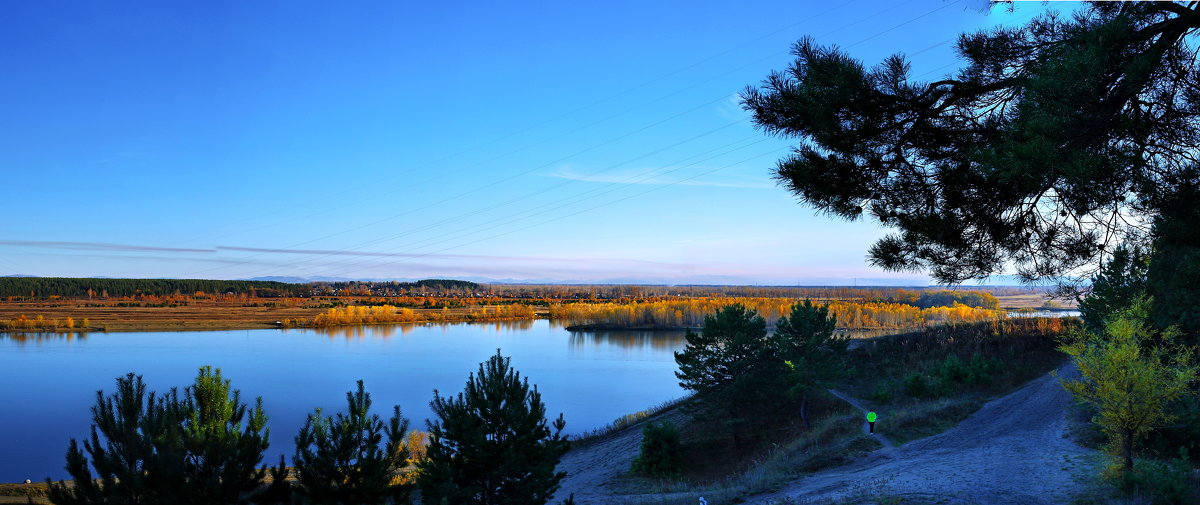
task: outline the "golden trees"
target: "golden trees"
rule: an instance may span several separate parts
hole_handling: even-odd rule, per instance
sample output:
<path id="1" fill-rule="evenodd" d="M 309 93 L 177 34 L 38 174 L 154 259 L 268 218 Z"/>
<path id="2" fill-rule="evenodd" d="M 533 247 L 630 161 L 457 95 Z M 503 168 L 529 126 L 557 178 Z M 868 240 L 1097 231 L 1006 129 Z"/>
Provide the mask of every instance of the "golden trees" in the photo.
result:
<path id="1" fill-rule="evenodd" d="M 1104 335 L 1078 333 L 1073 341 L 1060 348 L 1070 356 L 1083 376 L 1083 380 L 1061 380 L 1064 387 L 1080 399 L 1095 406 L 1098 412 L 1096 421 L 1110 439 L 1109 451 L 1120 456 L 1126 471 L 1133 470 L 1133 455 L 1135 442 L 1155 427 L 1174 420 L 1176 416 L 1166 410 L 1169 403 L 1189 392 L 1188 385 L 1197 379 L 1198 368 L 1191 360 L 1193 353 L 1191 349 L 1172 343 L 1178 333 L 1173 328 L 1159 337 L 1161 344 L 1153 344 L 1151 337 L 1152 330 L 1146 322 L 1147 303 L 1144 299 L 1132 308 L 1118 313 L 1106 323 Z"/>
<path id="2" fill-rule="evenodd" d="M 620 327 L 668 328 L 701 326 L 705 315 L 727 306 L 737 303 L 753 310 L 771 322 L 787 314 L 796 300 L 788 298 L 705 298 L 696 298 L 628 303 L 579 303 L 550 305 L 550 318 L 570 323 Z M 839 328 L 865 329 L 888 328 L 909 328 L 936 324 L 977 322 L 1004 318 L 1003 311 L 982 309 L 959 304 L 949 307 L 934 307 L 923 309 L 908 304 L 884 302 L 857 302 L 833 301 L 828 304 L 829 311 L 837 318 Z"/>

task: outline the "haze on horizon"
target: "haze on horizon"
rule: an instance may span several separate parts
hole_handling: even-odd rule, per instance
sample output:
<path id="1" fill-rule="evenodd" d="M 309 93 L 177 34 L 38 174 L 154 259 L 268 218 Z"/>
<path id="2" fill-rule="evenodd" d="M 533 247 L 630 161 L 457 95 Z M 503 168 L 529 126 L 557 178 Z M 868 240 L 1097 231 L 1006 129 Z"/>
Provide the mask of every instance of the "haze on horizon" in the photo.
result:
<path id="1" fill-rule="evenodd" d="M 926 285 L 924 274 L 883 272 L 866 264 L 866 250 L 886 231 L 870 220 L 850 223 L 815 214 L 772 180 L 769 171 L 794 141 L 766 136 L 752 128 L 736 94 L 790 63 L 789 46 L 804 35 L 845 48 L 869 66 L 898 51 L 910 56 L 913 76 L 931 81 L 958 69 L 952 44 L 959 33 L 1024 21 L 1048 8 L 1066 10 L 1072 5 L 1023 3 L 990 12 L 980 0 L 871 0 L 817 5 L 780 1 L 750 2 L 733 9 L 723 2 L 500 5 L 482 2 L 416 6 L 385 2 L 333 6 L 317 2 L 107 3 L 48 2 L 9 4 L 0 25 L 0 59 L 15 77 L 1 82 L 0 155 L 8 214 L 0 242 L 0 275 L 214 278 L 284 277 L 374 279 L 459 278 L 484 281 L 819 285 Z"/>

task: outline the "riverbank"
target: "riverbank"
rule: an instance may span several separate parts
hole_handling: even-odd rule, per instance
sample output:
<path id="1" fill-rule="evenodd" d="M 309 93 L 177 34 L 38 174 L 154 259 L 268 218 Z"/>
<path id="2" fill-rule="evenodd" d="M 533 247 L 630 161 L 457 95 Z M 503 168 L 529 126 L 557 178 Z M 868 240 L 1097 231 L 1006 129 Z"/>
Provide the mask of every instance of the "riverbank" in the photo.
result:
<path id="1" fill-rule="evenodd" d="M 198 293 L 194 295 L 138 296 L 110 297 L 103 296 L 68 298 L 53 296 L 42 298 L 12 297 L 0 301 L 0 331 L 21 332 L 79 332 L 200 331 L 311 327 L 318 317 L 336 308 L 390 305 L 413 312 L 403 323 L 482 322 L 541 319 L 551 317 L 552 307 L 581 307 L 600 303 L 598 299 L 583 301 L 565 298 L 529 298 L 477 297 L 470 293 L 456 296 L 426 297 L 384 297 L 365 295 L 348 295 L 301 297 L 257 297 L 231 294 L 215 295 Z M 602 331 L 625 330 L 645 331 L 697 329 L 698 324 L 661 324 L 667 319 L 655 317 L 653 324 L 637 323 L 608 324 L 591 318 L 558 318 L 568 323 L 579 322 L 566 328 L 571 331 Z M 1042 308 L 1048 301 L 1044 293 L 998 296 L 1000 304 L 1009 310 Z M 514 319 L 510 313 L 516 305 L 533 315 Z M 872 330 L 896 326 L 885 321 L 872 319 Z M 794 300 L 779 298 L 776 312 L 785 311 Z M 629 298 L 617 304 L 606 302 L 602 305 L 632 306 L 638 298 Z M 844 324 L 859 327 L 862 318 L 848 317 Z M 704 302 L 703 298 L 679 298 L 690 303 Z M 848 299 L 837 303 L 867 303 Z"/>
<path id="2" fill-rule="evenodd" d="M 123 300 L 64 299 L 27 301 L 0 301 L 0 321 L 13 321 L 25 316 L 29 321 L 41 315 L 43 323 L 25 328 L 0 329 L 14 333 L 67 332 L 139 332 L 240 330 L 282 328 L 285 321 L 310 321 L 334 306 L 352 305 L 358 300 L 347 296 L 343 299 L 336 298 L 275 300 L 269 299 L 219 299 L 189 300 L 185 303 L 146 303 Z M 488 318 L 479 314 L 486 305 L 449 308 L 413 308 L 416 318 L 405 323 L 448 322 L 488 322 L 513 319 L 509 317 Z M 548 312 L 544 308 L 534 307 L 532 319 L 548 317 Z"/>

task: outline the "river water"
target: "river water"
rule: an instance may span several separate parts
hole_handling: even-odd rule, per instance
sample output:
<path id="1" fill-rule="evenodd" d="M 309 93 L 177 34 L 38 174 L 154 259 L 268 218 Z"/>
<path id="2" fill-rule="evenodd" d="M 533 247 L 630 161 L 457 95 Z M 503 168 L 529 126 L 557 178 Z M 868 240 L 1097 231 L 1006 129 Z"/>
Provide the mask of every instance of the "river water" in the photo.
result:
<path id="1" fill-rule="evenodd" d="M 682 331 L 618 331 L 572 332 L 546 320 L 516 322 L 363 326 L 314 329 L 66 334 L 0 334 L 0 476 L 0 482 L 66 478 L 64 455 L 70 439 L 87 437 L 97 389 L 111 394 L 116 378 L 130 372 L 142 375 L 149 390 L 164 391 L 189 385 L 202 365 L 219 367 L 248 404 L 262 395 L 272 442 L 263 461 L 274 464 L 281 453 L 292 457 L 293 439 L 310 411 L 321 406 L 327 414 L 345 409 L 345 395 L 361 378 L 372 397 L 375 412 L 388 417 L 392 405 L 400 405 L 412 428 L 424 429 L 434 389 L 444 396 L 461 392 L 468 375 L 498 350 L 511 358 L 513 366 L 539 388 L 551 419 L 563 412 L 568 434 L 578 434 L 607 426 L 617 418 L 682 396 L 685 392 L 677 385 L 673 353 L 685 346 Z M 858 338 L 898 332 L 893 330 L 843 332 Z"/>
<path id="2" fill-rule="evenodd" d="M 617 417 L 683 396 L 674 374 L 673 352 L 683 347 L 683 332 L 570 332 L 545 320 L 506 323 L 351 327 L 329 329 L 14 335 L 0 335 L 0 478 L 0 482 L 66 478 L 64 455 L 70 439 L 87 437 L 96 390 L 113 391 L 115 378 L 131 372 L 143 375 L 149 389 L 161 391 L 190 384 L 199 366 L 218 366 L 248 403 L 262 395 L 271 433 L 265 462 L 276 462 L 280 453 L 292 456 L 294 436 L 315 406 L 331 413 L 345 409 L 345 394 L 362 378 L 374 402 L 373 410 L 386 418 L 397 403 L 414 428 L 423 428 L 435 388 L 445 395 L 461 392 L 468 375 L 498 350 L 512 358 L 512 365 L 540 389 L 551 418 L 563 412 L 569 433 L 576 434 L 606 426 Z"/>

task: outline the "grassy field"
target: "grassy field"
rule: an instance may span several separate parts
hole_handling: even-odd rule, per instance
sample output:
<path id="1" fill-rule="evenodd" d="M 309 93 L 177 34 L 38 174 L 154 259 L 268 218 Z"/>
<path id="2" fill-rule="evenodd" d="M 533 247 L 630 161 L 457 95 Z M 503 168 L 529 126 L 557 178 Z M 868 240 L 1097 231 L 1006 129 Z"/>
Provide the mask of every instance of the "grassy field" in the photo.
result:
<path id="1" fill-rule="evenodd" d="M 184 304 L 159 304 L 122 300 L 64 299 L 27 301 L 0 301 L 0 320 L 10 320 L 22 316 L 33 317 L 39 315 L 48 320 L 72 318 L 81 326 L 86 318 L 88 329 L 95 331 L 162 331 L 278 328 L 277 322 L 292 319 L 311 319 L 328 309 L 331 304 L 354 304 L 358 299 L 354 297 L 322 297 L 318 299 L 193 299 Z M 448 308 L 447 313 L 465 318 L 475 307 Z M 413 309 L 417 314 L 443 311 L 440 309 L 419 309 Z M 534 309 L 544 315 L 545 310 L 539 307 Z"/>
<path id="2" fill-rule="evenodd" d="M 12 320 L 24 316 L 31 318 L 41 316 L 46 320 L 65 320 L 72 317 L 78 329 L 87 319 L 87 331 L 170 331 L 193 330 L 257 329 L 278 327 L 277 322 L 288 320 L 310 320 L 332 306 L 354 305 L 372 297 L 349 296 L 302 298 L 256 298 L 215 296 L 199 298 L 185 297 L 176 301 L 157 299 L 147 300 L 136 298 L 70 298 L 10 300 L 0 300 L 0 321 Z M 1041 307 L 1048 299 L 1044 294 L 1032 293 L 1016 295 L 999 295 L 1001 306 L 1009 309 Z M 445 310 L 448 314 L 466 320 L 470 314 L 480 308 L 479 304 L 460 306 L 470 300 L 461 300 L 457 305 Z M 537 317 L 547 317 L 549 310 L 545 306 L 533 305 Z M 413 308 L 418 315 L 423 313 L 442 312 L 441 308 Z M 1067 308 L 1073 303 L 1061 302 Z"/>

